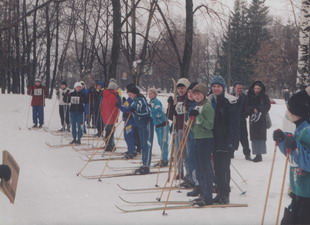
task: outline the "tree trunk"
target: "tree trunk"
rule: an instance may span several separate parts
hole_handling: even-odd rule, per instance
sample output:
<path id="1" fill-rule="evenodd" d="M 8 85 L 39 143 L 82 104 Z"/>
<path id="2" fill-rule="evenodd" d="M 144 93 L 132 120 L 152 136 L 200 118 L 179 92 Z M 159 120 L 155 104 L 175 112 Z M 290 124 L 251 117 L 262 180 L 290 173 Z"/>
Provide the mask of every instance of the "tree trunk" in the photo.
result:
<path id="1" fill-rule="evenodd" d="M 297 77 L 296 85 L 298 89 L 301 89 L 310 83 L 309 74 L 309 43 L 310 37 L 309 33 L 310 29 L 310 4 L 309 0 L 303 0 L 302 3 L 301 16 L 301 20 L 299 36 L 298 58 L 298 62 Z"/>
<path id="2" fill-rule="evenodd" d="M 109 68 L 109 79 L 112 78 L 116 78 L 116 76 L 118 61 L 120 52 L 121 38 L 121 7 L 120 0 L 113 0 L 112 3 L 113 11 L 113 40 L 111 54 L 111 64 Z"/>

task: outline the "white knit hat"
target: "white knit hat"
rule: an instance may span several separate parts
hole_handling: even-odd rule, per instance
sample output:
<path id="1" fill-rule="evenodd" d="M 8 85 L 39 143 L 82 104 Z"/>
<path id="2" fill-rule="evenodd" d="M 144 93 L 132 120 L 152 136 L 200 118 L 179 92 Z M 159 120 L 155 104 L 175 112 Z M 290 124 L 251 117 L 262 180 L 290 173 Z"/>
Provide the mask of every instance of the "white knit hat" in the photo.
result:
<path id="1" fill-rule="evenodd" d="M 41 82 L 41 79 L 40 78 L 36 78 L 35 81 L 36 82 Z"/>
<path id="2" fill-rule="evenodd" d="M 74 88 L 78 87 L 82 87 L 82 84 L 80 82 L 76 82 L 74 85 Z"/>
<path id="3" fill-rule="evenodd" d="M 117 90 L 118 88 L 118 86 L 115 82 L 111 81 L 110 81 L 107 89 Z"/>
<path id="4" fill-rule="evenodd" d="M 180 85 L 184 85 L 187 89 L 190 85 L 190 83 L 188 79 L 184 78 L 180 78 L 177 83 L 177 87 Z"/>

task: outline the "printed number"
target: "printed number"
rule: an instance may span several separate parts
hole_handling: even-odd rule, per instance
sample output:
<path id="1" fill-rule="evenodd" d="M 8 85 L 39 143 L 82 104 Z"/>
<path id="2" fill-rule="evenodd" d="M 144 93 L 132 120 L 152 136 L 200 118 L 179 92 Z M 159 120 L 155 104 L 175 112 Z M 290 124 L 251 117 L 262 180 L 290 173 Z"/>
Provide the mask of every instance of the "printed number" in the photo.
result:
<path id="1" fill-rule="evenodd" d="M 178 102 L 176 105 L 175 110 L 176 108 L 176 113 L 179 115 L 186 113 L 185 112 L 183 104 L 183 102 Z"/>
<path id="2" fill-rule="evenodd" d="M 80 102 L 80 97 L 72 96 L 71 97 L 71 103 L 74 104 L 79 104 Z"/>
<path id="3" fill-rule="evenodd" d="M 41 96 L 42 94 L 42 89 L 34 89 L 34 95 L 37 96 Z"/>

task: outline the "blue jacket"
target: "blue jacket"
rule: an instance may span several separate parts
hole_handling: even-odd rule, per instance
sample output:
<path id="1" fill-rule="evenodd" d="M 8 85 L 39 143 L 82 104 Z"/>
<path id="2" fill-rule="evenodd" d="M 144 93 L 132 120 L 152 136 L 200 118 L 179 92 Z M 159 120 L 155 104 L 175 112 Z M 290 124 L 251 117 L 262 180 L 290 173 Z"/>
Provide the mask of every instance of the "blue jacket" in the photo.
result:
<path id="1" fill-rule="evenodd" d="M 293 193 L 299 196 L 310 198 L 310 146 L 304 143 L 302 139 L 301 134 L 307 132 L 310 134 L 310 122 L 304 121 L 297 127 L 295 132 L 294 137 L 297 144 L 297 150 L 292 150 L 290 156 L 290 185 Z M 285 139 L 284 141 L 280 142 L 278 146 L 279 146 L 281 152 L 286 155 Z"/>
<path id="2" fill-rule="evenodd" d="M 162 103 L 156 98 L 154 98 L 150 101 L 151 109 L 151 117 L 154 125 L 158 125 L 166 122 L 167 120 L 167 118 L 164 112 L 163 111 Z"/>

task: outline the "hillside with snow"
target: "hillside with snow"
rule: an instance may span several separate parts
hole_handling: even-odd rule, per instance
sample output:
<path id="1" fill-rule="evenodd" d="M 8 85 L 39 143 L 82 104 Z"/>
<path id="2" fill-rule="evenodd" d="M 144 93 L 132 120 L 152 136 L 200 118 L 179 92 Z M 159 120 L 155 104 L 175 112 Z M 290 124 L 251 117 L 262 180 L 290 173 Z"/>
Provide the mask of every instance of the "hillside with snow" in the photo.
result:
<path id="1" fill-rule="evenodd" d="M 231 203 L 243 203 L 248 204 L 248 208 L 183 209 L 167 211 L 169 216 L 162 216 L 162 211 L 158 211 L 131 213 L 124 213 L 118 210 L 114 205 L 127 209 L 154 207 L 159 205 L 131 205 L 120 200 L 119 195 L 128 200 L 139 201 L 153 201 L 160 195 L 160 191 L 136 192 L 127 192 L 120 189 L 117 184 L 130 188 L 155 187 L 157 175 L 153 174 L 148 175 L 111 178 L 103 178 L 101 183 L 96 179 L 86 179 L 75 174 L 85 166 L 86 151 L 80 151 L 71 147 L 51 148 L 45 144 L 47 142 L 53 145 L 70 143 L 71 139 L 70 135 L 57 136 L 43 130 L 30 130 L 26 128 L 32 126 L 32 112 L 30 106 L 30 97 L 21 95 L 0 95 L 1 108 L 0 113 L 0 149 L 9 151 L 20 166 L 20 174 L 15 205 L 11 204 L 4 194 L 0 192 L 0 225 L 75 225 L 124 224 L 180 224 L 215 224 L 224 224 L 249 225 L 260 224 L 262 215 L 274 148 L 272 137 L 273 130 L 277 128 L 283 128 L 283 124 L 286 107 L 283 100 L 276 100 L 276 104 L 272 105 L 270 113 L 274 127 L 268 130 L 268 154 L 263 156 L 263 162 L 255 163 L 245 160 L 241 148 L 235 154 L 232 164 L 246 180 L 245 184 L 235 170 L 231 168 L 232 178 L 247 195 L 243 196 L 237 186 L 231 181 L 231 191 L 230 199 Z M 265 224 L 275 224 L 285 161 L 285 157 L 278 151 L 276 157 L 275 166 L 266 216 Z M 46 100 L 45 115 L 45 127 L 50 131 L 55 131 L 61 128 L 59 116 L 57 100 Z M 109 162 L 110 168 L 105 169 L 104 174 L 131 172 L 128 167 L 134 168 L 139 166 L 139 160 L 114 160 Z M 83 175 L 100 175 L 107 161 L 96 161 L 88 164 L 83 171 Z M 171 193 L 170 200 L 190 200 L 186 195 L 187 189 L 179 193 L 174 189 Z M 287 181 L 281 210 L 281 214 L 290 201 L 287 192 L 288 181 Z M 160 150 L 155 136 L 153 152 L 155 160 L 159 158 Z M 117 143 L 117 152 L 124 152 L 125 143 L 122 137 Z M 101 142 L 85 138 L 82 142 L 85 144 L 94 145 Z M 162 186 L 168 175 L 164 173 L 159 176 L 159 185 Z M 117 127 L 116 137 L 121 136 L 123 124 Z M 284 122 L 286 129 L 292 129 L 288 122 Z M 115 168 L 122 168 L 126 167 L 126 171 L 116 171 Z M 167 97 L 160 97 L 164 102 Z M 89 133 L 95 134 L 90 128 Z M 162 199 L 166 199 L 166 192 Z M 2 162 L 2 152 L 0 158 Z"/>

